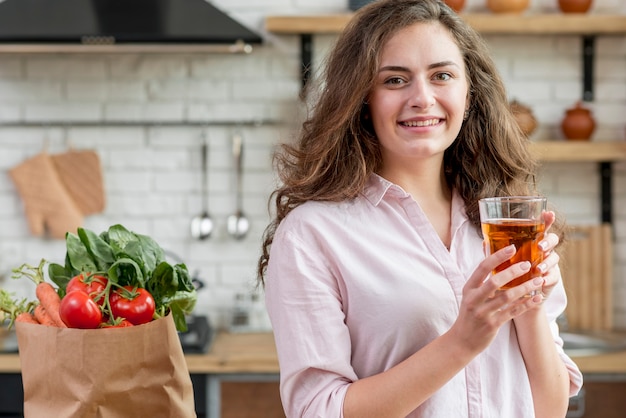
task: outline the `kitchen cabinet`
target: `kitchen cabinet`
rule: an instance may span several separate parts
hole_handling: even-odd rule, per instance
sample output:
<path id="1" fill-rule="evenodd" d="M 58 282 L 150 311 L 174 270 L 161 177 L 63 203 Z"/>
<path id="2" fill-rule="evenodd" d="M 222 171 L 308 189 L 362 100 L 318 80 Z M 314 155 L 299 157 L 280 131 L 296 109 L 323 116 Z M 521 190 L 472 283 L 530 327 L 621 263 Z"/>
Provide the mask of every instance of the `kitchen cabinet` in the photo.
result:
<path id="1" fill-rule="evenodd" d="M 570 409 L 566 418 L 622 418 L 626 409 L 626 377 L 625 375 L 591 375 L 585 377 L 585 383 L 580 395 L 570 401 Z"/>

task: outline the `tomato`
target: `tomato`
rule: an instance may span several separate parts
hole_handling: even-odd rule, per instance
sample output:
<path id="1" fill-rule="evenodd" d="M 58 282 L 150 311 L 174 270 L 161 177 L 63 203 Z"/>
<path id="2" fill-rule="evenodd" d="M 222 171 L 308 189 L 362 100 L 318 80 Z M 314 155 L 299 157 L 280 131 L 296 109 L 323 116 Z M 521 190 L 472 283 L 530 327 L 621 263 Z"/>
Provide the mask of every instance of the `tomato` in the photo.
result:
<path id="1" fill-rule="evenodd" d="M 66 287 L 66 293 L 69 293 L 75 290 L 83 291 L 85 293 L 89 294 L 92 299 L 101 306 L 103 306 L 106 299 L 104 293 L 108 280 L 106 277 L 99 275 L 92 275 L 88 273 L 82 273 L 73 277 L 68 283 Z"/>
<path id="2" fill-rule="evenodd" d="M 88 294 L 84 292 L 75 290 L 65 295 L 61 301 L 59 313 L 62 320 L 69 328 L 93 329 L 98 328 L 102 320 L 102 313 L 100 308 Z"/>
<path id="3" fill-rule="evenodd" d="M 155 301 L 151 294 L 144 288 L 136 288 L 132 286 L 125 286 L 122 288 L 118 288 L 110 295 L 109 300 L 112 315 L 115 318 L 121 317 L 126 319 L 134 325 L 140 325 L 152 321 L 155 311 Z"/>
<path id="4" fill-rule="evenodd" d="M 101 328 L 117 328 L 130 327 L 134 326 L 131 322 L 125 319 L 121 319 L 120 321 L 115 324 L 103 323 L 101 324 Z"/>

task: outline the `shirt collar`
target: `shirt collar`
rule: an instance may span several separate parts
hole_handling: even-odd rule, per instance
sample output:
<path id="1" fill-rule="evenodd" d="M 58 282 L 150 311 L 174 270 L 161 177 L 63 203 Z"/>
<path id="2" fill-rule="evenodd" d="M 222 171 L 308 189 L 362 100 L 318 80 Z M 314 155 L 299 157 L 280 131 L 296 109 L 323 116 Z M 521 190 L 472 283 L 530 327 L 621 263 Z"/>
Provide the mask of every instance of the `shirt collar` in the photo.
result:
<path id="1" fill-rule="evenodd" d="M 363 195 L 372 205 L 377 206 L 382 200 L 387 193 L 399 197 L 406 197 L 410 195 L 400 187 L 377 174 L 373 173 L 368 180 L 363 191 Z M 465 204 L 462 198 L 454 188 L 452 194 L 452 223 L 451 228 L 453 232 L 461 226 L 461 225 L 469 220 L 466 214 L 465 208 Z"/>
<path id="2" fill-rule="evenodd" d="M 402 197 L 408 196 L 408 193 L 400 187 L 377 174 L 373 173 L 369 178 L 366 184 L 362 194 L 372 205 L 377 206 L 388 192 L 395 196 Z"/>

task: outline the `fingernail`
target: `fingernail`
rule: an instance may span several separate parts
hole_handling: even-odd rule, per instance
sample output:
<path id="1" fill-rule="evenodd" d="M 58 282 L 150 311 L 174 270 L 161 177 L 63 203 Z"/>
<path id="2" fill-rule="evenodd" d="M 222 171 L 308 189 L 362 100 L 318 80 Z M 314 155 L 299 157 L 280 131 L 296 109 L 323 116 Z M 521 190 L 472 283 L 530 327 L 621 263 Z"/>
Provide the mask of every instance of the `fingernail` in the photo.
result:
<path id="1" fill-rule="evenodd" d="M 525 262 L 520 263 L 520 267 L 524 270 L 529 270 L 531 267 L 531 263 L 527 261 L 523 261 Z"/>
<path id="2" fill-rule="evenodd" d="M 538 244 L 539 248 L 543 251 L 546 251 L 548 249 L 548 245 L 547 241 L 542 241 Z"/>
<path id="3" fill-rule="evenodd" d="M 505 254 L 510 254 L 512 255 L 516 250 L 516 248 L 514 244 L 505 247 Z"/>
<path id="4" fill-rule="evenodd" d="M 533 284 L 537 286 L 542 285 L 544 281 L 545 280 L 541 277 L 536 277 L 538 278 L 533 279 Z"/>
<path id="5" fill-rule="evenodd" d="M 537 268 L 541 274 L 545 273 L 547 270 L 547 265 L 544 263 L 540 263 L 537 267 Z"/>

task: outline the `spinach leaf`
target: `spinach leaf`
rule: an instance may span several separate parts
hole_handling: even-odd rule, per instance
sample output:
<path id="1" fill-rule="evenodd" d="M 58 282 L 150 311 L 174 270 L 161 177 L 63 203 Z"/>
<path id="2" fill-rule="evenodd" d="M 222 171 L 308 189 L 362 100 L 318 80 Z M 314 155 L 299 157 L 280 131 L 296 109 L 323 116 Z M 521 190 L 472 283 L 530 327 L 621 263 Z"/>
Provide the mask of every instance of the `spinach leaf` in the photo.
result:
<path id="1" fill-rule="evenodd" d="M 70 267 L 70 270 L 75 270 L 85 272 L 95 272 L 99 270 L 91 255 L 86 248 L 77 235 L 70 233 L 66 233 L 66 240 L 67 254 L 66 261 L 66 268 Z M 68 266 L 67 262 L 69 262 L 69 266 Z"/>
<path id="2" fill-rule="evenodd" d="M 97 269 L 93 271 L 106 271 L 115 260 L 113 252 L 109 244 L 98 235 L 91 231 L 83 228 L 77 228 L 78 236 L 86 250 L 94 261 Z"/>

